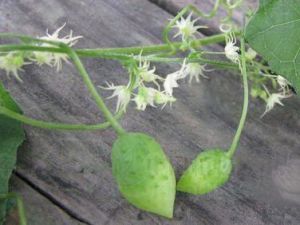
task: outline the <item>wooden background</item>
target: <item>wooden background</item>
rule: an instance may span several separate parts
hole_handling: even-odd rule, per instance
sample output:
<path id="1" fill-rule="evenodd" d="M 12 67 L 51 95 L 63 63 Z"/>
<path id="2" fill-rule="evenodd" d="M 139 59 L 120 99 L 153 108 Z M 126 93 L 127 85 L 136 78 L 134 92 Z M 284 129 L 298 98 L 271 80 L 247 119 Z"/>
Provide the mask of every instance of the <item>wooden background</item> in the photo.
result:
<path id="1" fill-rule="evenodd" d="M 29 225 L 72 225 L 76 224 L 99 225 L 171 224 L 208 225 L 300 225 L 300 140 L 299 99 L 295 98 L 285 101 L 285 107 L 278 107 L 262 119 L 258 119 L 266 106 L 258 100 L 251 100 L 250 112 L 239 150 L 234 159 L 234 171 L 230 180 L 225 186 L 205 196 L 193 196 L 177 192 L 174 219 L 170 220 L 138 210 L 121 197 L 111 173 L 110 150 L 116 134 L 110 129 L 103 131 L 74 133 L 49 131 L 25 126 L 27 139 L 19 152 L 17 168 L 11 181 L 12 190 L 21 193 L 25 199 Z M 167 0 L 0 0 L 0 32 L 15 32 L 38 36 L 43 36 L 47 27 L 52 32 L 67 21 L 65 35 L 71 28 L 75 35 L 82 35 L 86 37 L 78 43 L 77 47 L 117 47 L 156 43 L 161 43 L 161 31 L 171 17 L 188 2 L 196 4 L 202 9 L 208 9 L 211 5 L 210 1 L 196 0 L 191 1 Z M 138 112 L 131 106 L 122 123 L 127 130 L 145 132 L 153 136 L 161 143 L 175 168 L 177 178 L 197 154 L 205 149 L 215 147 L 227 148 L 230 144 L 236 128 L 241 109 L 242 97 L 242 88 L 239 78 L 227 72 L 217 70 L 208 74 L 210 79 L 192 85 L 184 84 L 174 93 L 178 100 L 171 110 L 168 106 L 162 111 L 158 108 L 149 108 L 144 112 Z M 56 73 L 54 69 L 29 65 L 21 75 L 24 82 L 20 83 L 13 79 L 9 80 L 1 70 L 1 79 L 24 110 L 27 116 L 48 121 L 62 121 L 72 123 L 98 123 L 102 118 L 73 66 L 64 65 L 63 72 Z M 126 74 L 121 67 L 111 60 L 83 60 L 95 83 L 102 86 L 106 80 L 125 85 L 127 79 Z M 171 64 L 166 66 L 158 65 L 158 72 L 164 74 L 176 70 L 178 65 Z M 217 21 L 209 22 L 210 28 L 206 34 L 217 32 Z M 7 225 L 16 225 L 15 213 L 10 216 Z M 242 21 L 241 12 L 235 14 L 236 21 Z M 222 50 L 222 46 L 214 46 L 213 50 Z M 110 106 L 114 109 L 115 101 L 109 101 Z M 252 5 L 256 2 L 246 1 Z"/>

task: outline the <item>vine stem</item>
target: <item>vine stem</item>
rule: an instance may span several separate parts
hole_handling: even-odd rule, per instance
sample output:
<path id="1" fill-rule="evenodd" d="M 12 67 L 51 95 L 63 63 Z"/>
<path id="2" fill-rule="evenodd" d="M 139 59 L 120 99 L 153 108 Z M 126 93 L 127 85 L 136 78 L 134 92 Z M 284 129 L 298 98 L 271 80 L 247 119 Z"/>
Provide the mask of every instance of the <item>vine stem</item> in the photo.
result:
<path id="1" fill-rule="evenodd" d="M 243 107 L 241 116 L 238 128 L 235 135 L 231 145 L 227 153 L 226 153 L 228 157 L 232 158 L 237 149 L 240 139 L 241 134 L 244 127 L 247 115 L 248 110 L 249 94 L 248 84 L 247 73 L 246 63 L 245 54 L 245 41 L 243 35 L 241 38 L 241 71 L 243 79 L 244 93 Z"/>
<path id="2" fill-rule="evenodd" d="M 61 44 L 62 48 L 65 48 L 69 54 L 83 79 L 84 83 L 85 83 L 89 91 L 95 100 L 96 103 L 99 108 L 103 113 L 105 117 L 110 123 L 111 125 L 119 135 L 126 133 L 126 131 L 125 131 L 114 117 L 113 115 L 109 110 L 103 100 L 101 96 L 97 91 L 96 88 L 90 78 L 90 77 L 82 63 L 79 57 L 75 51 L 67 45 L 65 44 Z"/>
<path id="3" fill-rule="evenodd" d="M 0 200 L 15 199 L 16 199 L 17 203 L 19 217 L 20 225 L 27 225 L 27 221 L 25 211 L 25 209 L 22 198 L 18 194 L 14 193 L 7 193 L 9 194 L 1 195 L 0 196 Z"/>
<path id="4" fill-rule="evenodd" d="M 45 129 L 56 130 L 80 131 L 94 130 L 98 130 L 105 129 L 111 126 L 110 122 L 106 122 L 99 124 L 88 125 L 84 124 L 69 124 L 61 123 L 47 122 L 33 119 L 20 114 L 13 111 L 4 107 L 0 107 L 0 114 L 4 115 L 10 118 L 21 122 L 28 125 Z M 119 119 L 122 115 L 122 113 L 118 113 L 115 117 L 115 119 Z"/>
<path id="5" fill-rule="evenodd" d="M 127 56 L 122 54 L 132 55 L 130 54 L 140 54 L 141 50 L 144 54 L 153 53 L 167 52 L 172 50 L 172 47 L 168 44 L 159 44 L 157 45 L 140 46 L 132 47 L 117 48 L 85 49 L 76 49 L 75 51 L 79 57 L 96 57 L 111 58 L 111 59 L 115 58 L 117 59 L 121 57 L 125 57 Z M 18 45 L 14 44 L 12 45 L 5 45 L 0 46 L 0 52 L 17 51 L 40 51 L 62 53 L 66 53 L 66 49 L 60 48 L 39 46 L 27 44 Z M 191 45 L 195 48 L 202 46 L 214 44 L 226 41 L 225 40 L 225 34 L 219 34 L 208 37 L 206 37 L 192 41 Z M 7 37 L 27 38 L 27 40 L 32 39 L 33 42 L 44 42 L 44 40 L 35 39 L 29 36 L 10 34 L 0 34 L 0 37 L 4 37 L 9 38 Z M 181 46 L 182 42 L 172 42 L 172 46 L 178 48 Z M 54 46 L 58 46 L 60 42 L 51 42 Z M 235 32 L 235 36 L 240 36 L 240 32 Z"/>

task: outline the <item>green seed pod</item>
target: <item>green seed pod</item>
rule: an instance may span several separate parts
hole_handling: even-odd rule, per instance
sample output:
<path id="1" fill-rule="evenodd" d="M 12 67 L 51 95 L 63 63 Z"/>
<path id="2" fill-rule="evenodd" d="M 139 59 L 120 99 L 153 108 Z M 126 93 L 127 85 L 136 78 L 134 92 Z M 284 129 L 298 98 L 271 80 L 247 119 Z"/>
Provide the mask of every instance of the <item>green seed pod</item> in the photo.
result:
<path id="1" fill-rule="evenodd" d="M 112 160 L 113 174 L 118 184 L 120 191 L 127 200 L 132 204 L 141 209 L 161 215 L 169 218 L 173 218 L 173 210 L 176 188 L 176 182 L 174 172 L 171 165 L 159 144 L 151 137 L 141 133 L 127 133 L 120 136 L 113 145 L 112 154 Z"/>
<path id="2" fill-rule="evenodd" d="M 184 173 L 181 177 L 177 185 L 177 190 L 180 191 L 198 195 L 209 193 L 222 185 L 228 180 L 232 169 L 232 164 L 231 159 L 227 156 L 226 152 L 219 149 L 214 149 L 212 150 L 207 150 L 199 154 L 189 167 Z"/>

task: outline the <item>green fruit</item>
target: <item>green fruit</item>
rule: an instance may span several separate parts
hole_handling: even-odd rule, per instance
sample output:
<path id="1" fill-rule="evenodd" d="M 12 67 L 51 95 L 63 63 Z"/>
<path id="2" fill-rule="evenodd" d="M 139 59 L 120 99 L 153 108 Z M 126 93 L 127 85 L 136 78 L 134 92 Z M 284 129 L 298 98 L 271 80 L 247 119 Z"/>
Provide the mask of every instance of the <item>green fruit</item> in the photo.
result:
<path id="1" fill-rule="evenodd" d="M 169 218 L 173 218 L 173 210 L 176 188 L 176 182 L 174 172 L 171 165 L 159 144 L 151 137 L 141 133 L 127 133 L 120 136 L 113 145 L 112 154 L 112 160 L 113 174 L 118 184 L 120 191 L 127 200 L 132 204 L 141 209 L 161 215 Z"/>
<path id="2" fill-rule="evenodd" d="M 184 173 L 181 177 L 177 185 L 177 190 L 197 195 L 205 194 L 214 190 L 224 184 L 229 178 L 232 168 L 231 159 L 227 156 L 226 152 L 219 149 L 215 149 L 211 150 L 207 150 L 199 154 L 189 167 Z"/>

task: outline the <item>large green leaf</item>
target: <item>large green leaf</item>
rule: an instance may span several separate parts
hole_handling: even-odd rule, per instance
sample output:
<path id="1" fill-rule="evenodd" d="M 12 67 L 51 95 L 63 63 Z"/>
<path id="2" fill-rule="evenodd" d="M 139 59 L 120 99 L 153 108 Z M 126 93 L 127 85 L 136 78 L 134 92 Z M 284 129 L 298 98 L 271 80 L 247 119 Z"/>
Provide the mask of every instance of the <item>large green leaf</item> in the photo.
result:
<path id="1" fill-rule="evenodd" d="M 8 184 L 12 171 L 15 168 L 17 150 L 19 145 L 23 142 L 24 138 L 24 132 L 21 123 L 10 119 L 4 116 L 0 115 L 0 194 L 6 194 L 8 191 Z M 0 105 L 5 107 L 16 112 L 21 112 L 20 109 L 14 101 L 10 96 L 1 83 L 0 84 Z M 6 211 L 6 201 L 0 201 L 0 225 L 4 223 Z"/>
<path id="2" fill-rule="evenodd" d="M 251 47 L 259 53 L 262 57 L 268 61 L 272 70 L 288 79 L 299 92 L 300 88 L 300 0 L 261 0 L 259 9 L 256 13 L 250 20 L 246 28 L 245 36 Z"/>

